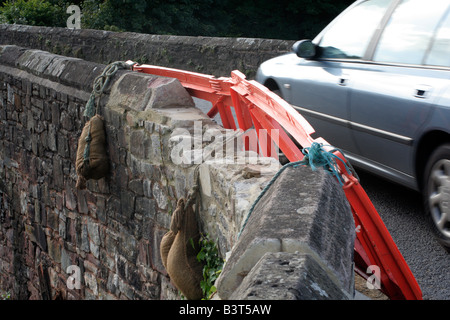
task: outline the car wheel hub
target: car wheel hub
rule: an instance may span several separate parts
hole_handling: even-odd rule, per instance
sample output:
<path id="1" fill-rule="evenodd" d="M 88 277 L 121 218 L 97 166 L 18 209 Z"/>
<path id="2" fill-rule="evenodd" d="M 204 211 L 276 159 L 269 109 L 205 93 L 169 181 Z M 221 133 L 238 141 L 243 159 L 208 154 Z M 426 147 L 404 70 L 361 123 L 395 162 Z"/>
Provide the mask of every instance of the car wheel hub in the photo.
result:
<path id="1" fill-rule="evenodd" d="M 445 237 L 450 238 L 450 160 L 443 159 L 437 162 L 433 167 L 431 171 L 428 196 L 429 207 L 432 219 L 438 229 Z"/>

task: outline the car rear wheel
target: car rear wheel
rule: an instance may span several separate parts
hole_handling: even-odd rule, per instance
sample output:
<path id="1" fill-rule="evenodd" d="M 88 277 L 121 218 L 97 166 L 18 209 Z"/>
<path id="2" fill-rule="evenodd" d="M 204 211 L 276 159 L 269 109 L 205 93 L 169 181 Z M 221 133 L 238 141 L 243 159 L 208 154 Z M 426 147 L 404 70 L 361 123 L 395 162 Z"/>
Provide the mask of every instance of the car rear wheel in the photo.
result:
<path id="1" fill-rule="evenodd" d="M 424 189 L 425 211 L 430 219 L 433 230 L 438 240 L 449 253 L 450 251 L 450 144 L 444 144 L 435 150 L 430 157 L 425 168 L 424 185 Z"/>

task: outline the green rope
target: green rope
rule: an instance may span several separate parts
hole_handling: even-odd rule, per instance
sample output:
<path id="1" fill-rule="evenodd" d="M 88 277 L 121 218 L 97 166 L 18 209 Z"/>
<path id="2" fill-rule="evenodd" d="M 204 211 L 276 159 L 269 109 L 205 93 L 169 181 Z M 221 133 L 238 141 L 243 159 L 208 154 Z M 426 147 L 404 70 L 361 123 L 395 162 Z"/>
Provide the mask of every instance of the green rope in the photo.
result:
<path id="1" fill-rule="evenodd" d="M 95 99 L 103 94 L 108 86 L 112 77 L 116 74 L 118 70 L 123 69 L 129 69 L 129 65 L 122 61 L 117 61 L 106 66 L 102 73 L 94 79 L 93 90 L 87 103 L 85 108 L 84 115 L 89 119 L 93 117 L 97 112 L 97 108 L 95 104 Z"/>
<path id="2" fill-rule="evenodd" d="M 106 66 L 101 74 L 95 78 L 93 85 L 93 90 L 87 103 L 85 109 L 84 114 L 89 120 L 97 114 L 98 104 L 97 106 L 95 102 L 96 98 L 101 96 L 109 85 L 111 78 L 116 74 L 118 70 L 123 69 L 130 69 L 129 65 L 122 61 L 117 61 Z M 85 163 L 89 163 L 90 153 L 90 143 L 92 139 L 89 126 L 88 134 L 85 140 L 86 144 L 85 149 L 83 155 Z"/>
<path id="3" fill-rule="evenodd" d="M 356 173 L 351 165 L 332 153 L 335 151 L 340 151 L 340 149 L 335 148 L 330 151 L 326 151 L 323 149 L 323 145 L 313 141 L 311 147 L 305 148 L 302 149 L 302 153 L 305 155 L 303 160 L 295 162 L 288 163 L 281 168 L 274 176 L 264 188 L 252 205 L 241 229 L 238 235 L 239 238 L 257 204 L 266 193 L 281 174 L 282 172 L 291 167 L 308 166 L 315 172 L 320 166 L 328 173 L 333 174 L 337 179 L 342 187 L 344 183 L 338 169 L 337 160 L 342 161 L 346 170 L 359 179 L 356 174 Z"/>
<path id="4" fill-rule="evenodd" d="M 84 112 L 84 116 L 85 116 L 89 119 L 93 117 L 96 113 L 95 98 L 95 94 L 96 93 L 92 92 L 88 101 Z"/>

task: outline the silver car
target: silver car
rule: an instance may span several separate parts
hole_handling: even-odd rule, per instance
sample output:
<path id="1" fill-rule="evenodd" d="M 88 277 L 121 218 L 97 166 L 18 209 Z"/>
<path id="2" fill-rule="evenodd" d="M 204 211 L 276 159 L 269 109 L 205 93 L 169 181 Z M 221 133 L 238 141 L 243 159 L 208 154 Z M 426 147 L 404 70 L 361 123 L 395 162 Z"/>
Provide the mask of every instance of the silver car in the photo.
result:
<path id="1" fill-rule="evenodd" d="M 353 165 L 423 193 L 426 210 L 438 239 L 445 248 L 450 252 L 450 0 L 359 0 L 350 6 L 334 20 L 313 40 L 304 40 L 296 42 L 291 53 L 263 62 L 257 73 L 256 80 L 277 93 L 290 103 L 309 121 L 316 131 L 317 136 L 321 136 L 334 146 L 342 149 Z"/>

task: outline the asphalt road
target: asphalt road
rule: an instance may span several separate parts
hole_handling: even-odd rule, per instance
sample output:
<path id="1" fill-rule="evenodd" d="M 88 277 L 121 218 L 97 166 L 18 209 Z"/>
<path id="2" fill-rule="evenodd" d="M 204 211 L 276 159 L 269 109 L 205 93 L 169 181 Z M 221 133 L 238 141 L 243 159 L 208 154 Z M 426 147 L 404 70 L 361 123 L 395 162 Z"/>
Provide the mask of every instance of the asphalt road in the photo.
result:
<path id="1" fill-rule="evenodd" d="M 374 205 L 415 277 L 422 291 L 424 300 L 450 300 L 450 255 L 435 240 L 423 209 L 421 197 L 419 193 L 376 177 L 361 170 L 357 170 L 361 184 Z"/>

